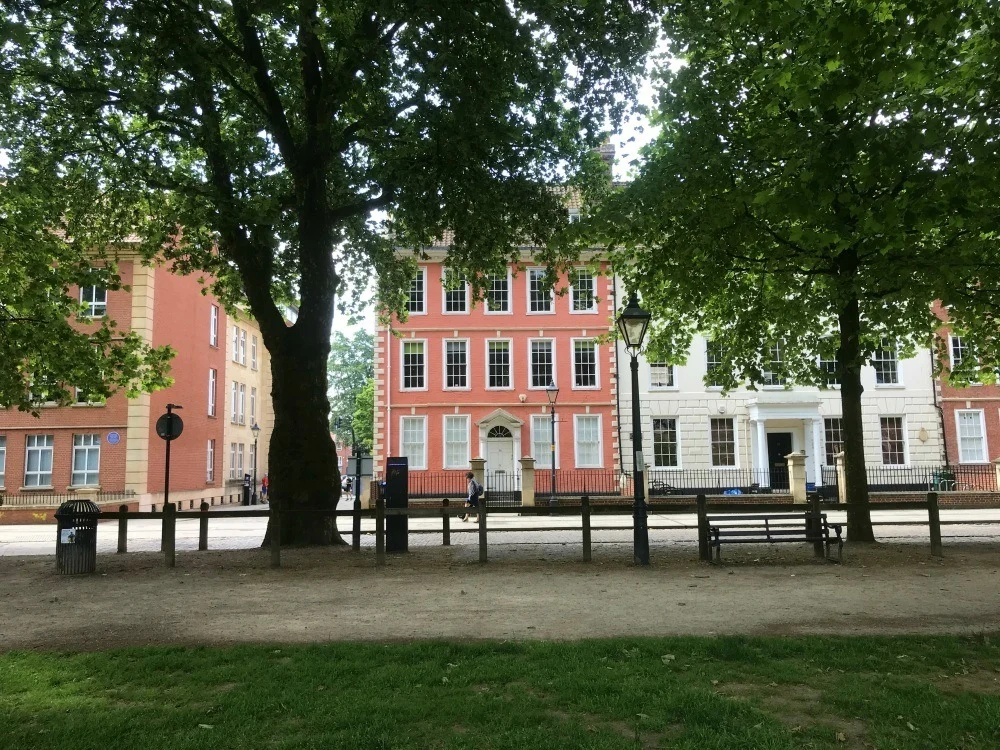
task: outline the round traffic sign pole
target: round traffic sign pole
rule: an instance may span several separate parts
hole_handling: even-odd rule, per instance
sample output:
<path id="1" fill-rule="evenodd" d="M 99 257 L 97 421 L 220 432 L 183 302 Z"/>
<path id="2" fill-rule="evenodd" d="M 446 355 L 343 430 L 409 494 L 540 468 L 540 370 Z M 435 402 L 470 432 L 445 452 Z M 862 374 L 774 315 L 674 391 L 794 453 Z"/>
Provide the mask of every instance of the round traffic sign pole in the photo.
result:
<path id="1" fill-rule="evenodd" d="M 183 422 L 179 416 L 172 411 L 183 407 L 169 402 L 166 406 L 167 412 L 159 417 L 156 423 L 156 431 L 158 436 L 166 441 L 165 458 L 164 487 L 164 511 L 169 502 L 170 453 L 172 441 L 181 435 L 183 431 Z"/>

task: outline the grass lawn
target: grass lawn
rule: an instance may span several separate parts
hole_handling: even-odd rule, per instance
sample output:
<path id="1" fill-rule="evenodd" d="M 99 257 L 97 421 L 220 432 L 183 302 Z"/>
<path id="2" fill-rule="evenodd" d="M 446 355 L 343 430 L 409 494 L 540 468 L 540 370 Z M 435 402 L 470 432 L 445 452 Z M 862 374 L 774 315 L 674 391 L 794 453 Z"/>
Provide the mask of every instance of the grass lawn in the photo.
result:
<path id="1" fill-rule="evenodd" d="M 162 647 L 91 653 L 0 653 L 0 749 L 64 749 L 382 748 L 690 748 L 694 749 L 863 748 L 1000 748 L 1000 645 L 988 637 L 862 638 L 727 638 L 619 639 L 573 643 L 529 642 L 458 644 L 444 642 L 212 648 Z"/>

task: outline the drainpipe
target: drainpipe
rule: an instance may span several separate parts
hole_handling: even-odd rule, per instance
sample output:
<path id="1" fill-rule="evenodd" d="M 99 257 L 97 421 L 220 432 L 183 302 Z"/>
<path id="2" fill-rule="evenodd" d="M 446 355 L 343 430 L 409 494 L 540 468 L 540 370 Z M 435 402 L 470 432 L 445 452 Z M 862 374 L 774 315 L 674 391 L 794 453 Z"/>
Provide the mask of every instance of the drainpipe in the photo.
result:
<path id="1" fill-rule="evenodd" d="M 947 443 L 946 424 L 942 406 L 938 400 L 938 388 L 940 379 L 934 377 L 934 372 L 938 363 L 935 354 L 935 350 L 933 346 L 930 348 L 931 366 L 931 380 L 934 408 L 937 410 L 941 429 L 942 447 L 944 458 L 944 467 L 950 467 L 949 454 L 947 448 Z"/>
<path id="2" fill-rule="evenodd" d="M 619 455 L 619 470 L 622 475 L 626 475 L 623 458 L 622 429 L 621 404 L 621 391 L 620 364 L 621 359 L 617 336 L 616 334 L 615 339 L 616 360 L 615 367 L 616 389 L 615 394 L 617 418 L 618 445 Z M 612 270 L 612 286 L 613 310 L 617 315 L 617 278 L 613 268 Z"/>

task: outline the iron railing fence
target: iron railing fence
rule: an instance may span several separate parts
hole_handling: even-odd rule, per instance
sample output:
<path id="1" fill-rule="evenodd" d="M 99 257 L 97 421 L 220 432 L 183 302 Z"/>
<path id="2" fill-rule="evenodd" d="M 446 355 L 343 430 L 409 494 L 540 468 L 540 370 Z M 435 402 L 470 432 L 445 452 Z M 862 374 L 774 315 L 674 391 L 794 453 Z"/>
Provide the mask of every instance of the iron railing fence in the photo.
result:
<path id="1" fill-rule="evenodd" d="M 40 494 L 4 495 L 0 492 L 0 505 L 11 508 L 30 508 L 57 507 L 65 502 L 81 499 L 82 495 L 74 493 L 48 493 Z M 128 502 L 136 497 L 136 492 L 132 490 L 100 492 L 91 498 L 99 505 L 104 504 Z"/>
<path id="2" fill-rule="evenodd" d="M 777 467 L 770 470 L 764 469 L 741 469 L 731 468 L 670 470 L 654 469 L 650 471 L 650 495 L 654 497 L 671 495 L 770 494 L 787 494 L 789 490 L 789 480 L 787 467 Z"/>
<path id="3" fill-rule="evenodd" d="M 975 464 L 946 466 L 938 465 L 921 465 L 899 466 L 871 465 L 866 467 L 868 489 L 872 492 L 936 491 L 941 492 L 952 491 L 997 492 L 998 488 L 995 466 L 988 464 L 976 465 Z"/>
<path id="4" fill-rule="evenodd" d="M 484 476 L 484 485 L 486 490 L 485 499 L 488 507 L 519 507 L 521 503 L 521 477 L 519 473 L 497 472 L 486 472 Z"/>
<path id="5" fill-rule="evenodd" d="M 628 496 L 632 495 L 632 475 L 624 475 L 613 469 L 593 469 L 561 470 L 557 469 L 555 479 L 555 497 L 581 497 L 586 495 L 592 498 Z M 536 502 L 541 503 L 544 499 L 552 496 L 552 469 L 536 468 L 535 475 L 535 488 Z"/>

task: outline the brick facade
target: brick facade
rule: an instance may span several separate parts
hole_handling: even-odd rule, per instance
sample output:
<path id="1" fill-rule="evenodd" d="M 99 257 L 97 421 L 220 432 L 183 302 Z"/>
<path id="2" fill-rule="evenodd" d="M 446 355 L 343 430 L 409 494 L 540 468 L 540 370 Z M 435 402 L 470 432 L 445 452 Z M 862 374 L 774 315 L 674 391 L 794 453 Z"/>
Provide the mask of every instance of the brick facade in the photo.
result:
<path id="1" fill-rule="evenodd" d="M 0 435 L 5 445 L 0 522 L 49 520 L 58 497 L 82 488 L 72 483 L 74 436 L 87 436 L 99 453 L 98 483 L 90 482 L 85 487 L 103 493 L 129 493 L 129 498 L 112 503 L 115 508 L 123 501 L 145 511 L 163 502 L 165 443 L 155 434 L 155 423 L 168 403 L 180 404 L 185 431 L 171 446 L 171 499 L 183 509 L 197 508 L 202 499 L 219 505 L 237 490 L 226 484 L 226 429 L 229 421 L 227 344 L 231 327 L 230 318 L 212 294 L 206 294 L 197 276 L 174 275 L 168 266 L 144 266 L 126 254 L 118 260 L 120 278 L 131 289 L 107 292 L 107 315 L 116 321 L 120 330 L 131 330 L 153 346 L 169 345 L 177 352 L 170 364 L 171 387 L 130 400 L 122 393 L 113 394 L 105 403 L 41 407 L 39 418 L 13 409 L 0 411 Z M 257 422 L 262 426 L 259 467 L 266 471 L 267 448 L 273 421 L 270 392 L 270 359 L 255 324 L 245 316 L 241 325 L 256 335 L 258 366 L 251 379 L 256 390 Z M 25 487 L 26 440 L 33 436 L 51 436 L 51 481 L 36 487 Z M 209 414 L 210 369 L 216 371 L 215 414 Z M 209 473 L 209 441 L 214 441 L 214 459 Z"/>

